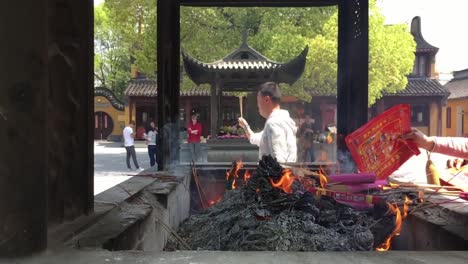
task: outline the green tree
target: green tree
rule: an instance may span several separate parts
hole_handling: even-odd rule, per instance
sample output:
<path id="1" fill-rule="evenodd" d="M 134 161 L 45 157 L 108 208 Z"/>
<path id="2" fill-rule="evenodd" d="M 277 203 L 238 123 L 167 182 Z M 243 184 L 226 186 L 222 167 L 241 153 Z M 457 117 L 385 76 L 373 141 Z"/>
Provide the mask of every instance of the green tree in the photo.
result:
<path id="1" fill-rule="evenodd" d="M 381 98 L 384 92 L 396 92 L 405 88 L 407 83 L 407 75 L 413 70 L 414 54 L 416 45 L 411 34 L 406 24 L 394 25 L 384 25 L 385 19 L 374 1 L 370 1 L 369 34 L 369 105 L 374 104 L 377 99 Z M 337 47 L 338 17 L 336 13 L 324 25 L 322 32 L 309 40 L 310 51 L 307 60 L 307 66 L 302 79 L 296 85 L 304 87 L 304 91 L 319 91 L 323 94 L 336 94 L 337 54 Z"/>
<path id="2" fill-rule="evenodd" d="M 242 33 L 248 29 L 248 44 L 274 61 L 285 62 L 298 55 L 307 44 L 309 48 L 306 67 L 301 79 L 292 86 L 283 85 L 283 94 L 294 95 L 303 100 L 310 100 L 313 93 L 336 94 L 337 54 L 337 7 L 301 8 L 242 8 L 220 7 L 201 8 L 195 7 L 181 7 L 181 47 L 194 57 L 202 61 L 209 62 L 221 59 L 233 50 L 240 46 Z M 156 74 L 156 0 L 106 0 L 106 23 L 95 24 L 104 32 L 113 32 L 100 37 L 113 43 L 119 58 L 132 59 L 136 67 L 150 78 L 154 78 Z M 382 96 L 382 92 L 394 92 L 406 88 L 406 75 L 410 73 L 413 67 L 415 44 L 406 25 L 384 25 L 384 18 L 379 9 L 375 4 L 375 0 L 370 0 L 369 35 L 370 48 L 369 61 L 369 103 L 372 104 Z M 96 58 L 97 73 L 102 64 L 110 64 L 122 66 L 125 60 L 111 60 L 102 56 Z M 182 73 L 183 81 L 181 89 L 191 88 L 195 85 Z M 112 67 L 120 72 L 114 76 L 124 76 L 128 79 L 129 69 L 123 74 L 123 67 Z M 96 39 L 101 36 L 96 33 Z"/>
<path id="3" fill-rule="evenodd" d="M 103 5 L 94 8 L 95 20 L 94 28 L 95 34 L 95 54 L 94 61 L 95 83 L 96 86 L 102 86 L 111 89 L 117 96 L 122 97 L 122 93 L 130 77 L 130 58 L 127 47 L 123 44 L 124 42 L 122 36 L 117 30 L 112 18 L 109 15 L 109 10 Z"/>

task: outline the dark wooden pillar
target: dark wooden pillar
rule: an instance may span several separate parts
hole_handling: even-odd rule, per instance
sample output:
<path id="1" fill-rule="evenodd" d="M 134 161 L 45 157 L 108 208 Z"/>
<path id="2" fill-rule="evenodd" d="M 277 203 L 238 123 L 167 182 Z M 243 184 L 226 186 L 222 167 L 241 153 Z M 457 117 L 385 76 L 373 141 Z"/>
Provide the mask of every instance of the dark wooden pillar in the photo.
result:
<path id="1" fill-rule="evenodd" d="M 222 81 L 221 83 L 219 76 L 217 79 L 217 86 L 216 90 L 217 96 L 217 111 L 218 115 L 217 116 L 217 120 L 216 133 L 218 130 L 222 125 L 224 120 L 223 119 L 223 113 L 222 94 Z M 215 134 L 214 134 L 215 136 L 217 135 Z"/>
<path id="2" fill-rule="evenodd" d="M 180 11 L 179 0 L 157 0 L 157 7 L 157 85 L 158 95 L 157 102 L 158 124 L 160 133 L 159 142 L 158 155 L 158 162 L 160 170 L 168 170 L 170 165 L 176 164 L 179 156 L 179 107 L 180 85 Z"/>
<path id="3" fill-rule="evenodd" d="M 77 2 L 70 0 L 48 0 L 48 53 L 49 83 L 47 117 L 47 155 L 49 210 L 49 223 L 60 223 L 66 220 L 72 220 L 82 215 L 92 211 L 94 202 L 94 177 L 93 128 L 94 88 L 93 47 L 94 43 L 93 34 L 93 1 L 89 0 Z"/>
<path id="4" fill-rule="evenodd" d="M 216 82 L 211 85 L 210 100 L 210 134 L 212 138 L 216 138 L 216 135 L 218 127 L 218 122 L 219 114 L 218 116 L 219 109 L 217 92 L 217 88 L 218 84 Z"/>
<path id="5" fill-rule="evenodd" d="M 338 31 L 338 80 L 337 105 L 338 133 L 341 139 L 367 122 L 368 114 L 368 61 L 369 57 L 368 50 L 368 19 L 369 5 L 368 0 L 348 0 L 339 2 Z M 344 141 L 339 139 L 338 144 L 339 149 L 345 149 Z"/>
<path id="6" fill-rule="evenodd" d="M 192 100 L 190 96 L 187 96 L 184 98 L 185 102 L 185 114 L 184 112 L 185 118 L 185 124 L 180 124 L 185 126 L 188 125 L 191 121 L 191 117 L 192 103 L 191 99 Z"/>
<path id="7" fill-rule="evenodd" d="M 49 131 L 46 126 L 48 81 L 47 54 L 47 0 L 28 1 L 20 0 L 16 2 L 1 2 L 0 7 L 0 35 L 2 39 L 0 47 L 0 180 L 0 258 L 7 256 L 21 256 L 44 250 L 47 244 L 47 182 L 46 141 Z"/>

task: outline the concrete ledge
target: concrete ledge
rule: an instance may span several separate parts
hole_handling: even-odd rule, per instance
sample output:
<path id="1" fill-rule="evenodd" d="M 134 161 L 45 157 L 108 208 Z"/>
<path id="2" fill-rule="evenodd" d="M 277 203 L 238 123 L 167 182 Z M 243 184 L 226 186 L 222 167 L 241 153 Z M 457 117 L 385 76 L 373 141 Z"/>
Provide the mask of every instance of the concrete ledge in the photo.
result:
<path id="1" fill-rule="evenodd" d="M 124 251 L 115 252 L 105 251 L 83 251 L 69 250 L 71 251 L 51 252 L 33 258 L 16 261 L 14 263 L 27 264 L 31 263 L 38 264 L 73 264 L 128 263 L 161 264 L 185 264 L 192 263 L 215 264 L 221 263 L 226 264 L 251 263 L 260 264 L 288 264 L 321 263 L 327 264 L 344 263 L 387 264 L 401 264 L 406 263 L 421 264 L 432 263 L 463 264 L 468 263 L 468 252 L 464 251 L 450 251 L 420 252 L 410 251 L 400 252 L 396 251 L 386 252 L 208 252 L 204 251 L 160 252 L 146 252 Z"/>
<path id="2" fill-rule="evenodd" d="M 50 229 L 49 235 L 51 248 L 58 247 L 64 243 L 68 246 L 80 249 L 86 248 L 90 249 L 127 250 L 131 249 L 159 251 L 163 249 L 168 238 L 167 227 L 177 229 L 180 223 L 189 216 L 190 198 L 189 190 L 190 182 L 190 172 L 179 170 L 173 173 L 163 172 L 156 172 L 149 169 L 130 179 L 111 188 L 95 197 L 95 212 L 91 215 L 82 217 L 72 222 Z"/>

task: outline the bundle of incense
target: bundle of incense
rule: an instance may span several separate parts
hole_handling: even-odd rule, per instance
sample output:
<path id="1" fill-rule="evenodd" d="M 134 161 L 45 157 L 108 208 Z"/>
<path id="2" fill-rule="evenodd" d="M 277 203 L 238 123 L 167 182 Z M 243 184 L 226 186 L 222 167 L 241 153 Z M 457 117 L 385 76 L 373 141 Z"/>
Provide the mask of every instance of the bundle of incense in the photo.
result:
<path id="1" fill-rule="evenodd" d="M 387 185 L 387 181 L 385 180 L 376 180 L 375 182 L 371 183 L 348 184 L 331 184 L 326 186 L 329 190 L 342 192 L 355 193 L 364 192 L 370 190 L 379 190 L 384 188 L 382 187 Z"/>
<path id="2" fill-rule="evenodd" d="M 322 196 L 323 195 L 331 197 L 338 201 L 349 202 L 353 202 L 367 204 L 371 205 L 372 204 L 380 203 L 385 202 L 385 199 L 381 197 L 373 195 L 357 194 L 350 193 L 344 192 L 333 191 L 331 190 L 320 188 L 311 187 L 309 190 L 312 194 L 314 194 L 318 197 Z"/>
<path id="3" fill-rule="evenodd" d="M 454 186 L 438 186 L 433 184 L 415 183 L 403 183 L 399 182 L 401 183 L 392 183 L 393 185 L 397 185 L 394 187 L 402 187 L 415 188 L 419 188 L 423 189 L 428 188 L 441 189 L 439 188 L 454 190 L 461 190 L 461 188 Z"/>
<path id="4" fill-rule="evenodd" d="M 343 174 L 329 175 L 325 177 L 328 179 L 328 183 L 344 183 L 348 184 L 369 183 L 374 183 L 376 179 L 376 177 L 374 173 L 358 173 L 354 174 Z"/>

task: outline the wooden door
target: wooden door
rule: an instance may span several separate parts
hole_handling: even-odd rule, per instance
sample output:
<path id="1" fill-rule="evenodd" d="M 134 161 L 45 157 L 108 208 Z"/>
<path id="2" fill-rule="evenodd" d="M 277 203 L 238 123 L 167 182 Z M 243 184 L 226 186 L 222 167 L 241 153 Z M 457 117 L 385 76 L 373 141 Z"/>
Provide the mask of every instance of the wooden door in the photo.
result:
<path id="1" fill-rule="evenodd" d="M 111 117 L 111 116 L 104 112 L 100 111 L 99 112 L 95 112 L 94 116 L 95 128 L 95 134 L 94 138 L 100 140 L 107 139 L 108 136 L 112 133 L 113 129 L 113 121 Z"/>

